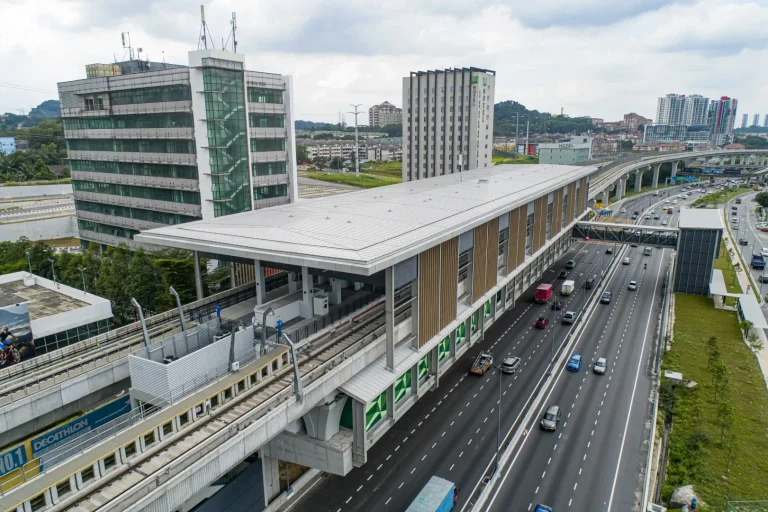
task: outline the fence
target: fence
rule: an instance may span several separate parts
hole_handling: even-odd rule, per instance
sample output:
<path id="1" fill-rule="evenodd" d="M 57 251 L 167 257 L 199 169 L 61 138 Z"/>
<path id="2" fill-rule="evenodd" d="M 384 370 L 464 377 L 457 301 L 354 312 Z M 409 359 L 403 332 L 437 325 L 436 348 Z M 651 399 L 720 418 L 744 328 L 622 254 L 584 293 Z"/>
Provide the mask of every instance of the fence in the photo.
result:
<path id="1" fill-rule="evenodd" d="M 294 331 L 290 331 L 290 335 L 294 343 L 298 343 L 303 340 L 325 328 L 378 299 L 381 296 L 373 292 L 367 295 L 356 299 L 352 302 L 334 306 L 330 309 L 329 313 L 311 323 L 301 327 Z"/>
<path id="2" fill-rule="evenodd" d="M 725 512 L 768 512 L 768 500 L 758 500 L 756 501 L 727 501 Z"/>

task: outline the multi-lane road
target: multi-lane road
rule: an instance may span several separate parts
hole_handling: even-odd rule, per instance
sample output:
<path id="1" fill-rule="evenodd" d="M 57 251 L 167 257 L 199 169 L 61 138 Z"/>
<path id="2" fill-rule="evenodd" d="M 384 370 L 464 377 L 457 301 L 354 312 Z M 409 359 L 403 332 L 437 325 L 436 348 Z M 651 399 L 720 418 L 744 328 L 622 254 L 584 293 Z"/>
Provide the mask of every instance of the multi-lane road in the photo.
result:
<path id="1" fill-rule="evenodd" d="M 752 253 L 760 253 L 763 248 L 768 248 L 768 232 L 760 232 L 756 226 L 757 221 L 754 198 L 757 192 L 754 192 L 741 196 L 742 204 L 737 205 L 734 199 L 727 203 L 725 207 L 727 220 L 731 227 L 731 231 L 747 267 L 764 297 L 768 291 L 768 283 L 760 283 L 759 277 L 768 271 L 752 269 L 750 263 Z M 739 219 L 738 226 L 734 225 L 731 220 L 734 216 Z M 738 215 L 732 216 L 733 206 L 737 208 Z M 738 244 L 740 239 L 747 240 L 747 245 Z"/>
<path id="2" fill-rule="evenodd" d="M 569 496 L 565 484 L 570 478 L 577 487 L 617 489 L 614 510 L 629 510 L 618 506 L 635 501 L 642 450 L 650 384 L 646 368 L 656 329 L 662 283 L 669 252 L 656 248 L 650 257 L 642 257 L 642 248 L 627 248 L 630 265 L 620 265 L 606 286 L 591 291 L 583 289 L 585 281 L 609 265 L 614 256 L 606 255 L 607 244 L 577 242 L 541 279 L 553 283 L 559 292 L 557 275 L 569 258 L 577 261 L 568 278 L 576 281 L 576 293 L 565 298 L 562 312 L 532 302 L 535 285 L 489 329 L 484 340 L 471 348 L 440 380 L 439 388 L 425 396 L 369 450 L 367 463 L 344 477 L 331 476 L 321 479 L 294 502 L 291 509 L 304 511 L 405 510 L 432 475 L 444 477 L 460 487 L 459 510 L 464 507 L 495 458 L 500 384 L 502 436 L 518 421 L 532 392 L 548 370 L 552 343 L 556 350 L 573 327 L 561 323 L 564 311 L 580 311 L 586 302 L 586 294 L 611 290 L 615 296 L 611 305 L 598 305 L 576 345 L 586 360 L 579 374 L 555 374 L 558 380 L 547 403 L 557 401 L 565 411 L 561 428 L 553 435 L 532 429 L 512 467 L 501 469 L 509 473 L 492 508 L 499 510 L 525 510 L 530 504 L 551 498 L 553 503 L 568 505 Z M 498 364 L 507 354 L 522 358 L 522 367 L 515 375 L 498 375 L 494 369 L 480 378 L 467 374 L 472 362 L 480 351 L 492 351 Z M 647 195 L 623 201 L 626 215 L 667 198 Z M 609 357 L 611 365 L 606 376 L 592 376 L 591 365 L 594 357 Z M 589 459 L 589 475 L 584 473 L 584 451 L 594 447 L 595 460 Z M 550 319 L 547 329 L 536 329 L 533 324 L 540 315 Z M 601 467 L 593 436 L 606 444 L 598 449 L 606 459 Z M 545 485 L 535 480 L 545 471 L 554 471 Z M 639 290 L 630 292 L 626 289 L 630 279 L 640 282 Z M 582 501 L 583 507 L 573 510 L 592 510 L 598 501 Z M 619 460 L 623 463 L 620 474 L 628 475 L 613 482 Z M 605 420 L 587 430 L 587 422 L 594 423 L 593 416 Z M 663 215 L 662 219 L 674 222 L 678 215 Z M 614 438 L 626 441 L 625 445 L 613 443 Z M 642 223 L 659 224 L 661 220 Z"/>

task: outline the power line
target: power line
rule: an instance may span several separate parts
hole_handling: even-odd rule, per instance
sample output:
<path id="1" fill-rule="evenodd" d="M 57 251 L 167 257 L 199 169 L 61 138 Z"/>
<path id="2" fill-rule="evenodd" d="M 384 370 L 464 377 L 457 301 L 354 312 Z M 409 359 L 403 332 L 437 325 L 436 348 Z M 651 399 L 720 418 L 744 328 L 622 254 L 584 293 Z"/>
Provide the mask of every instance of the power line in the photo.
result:
<path id="1" fill-rule="evenodd" d="M 50 94 L 58 94 L 58 91 L 53 91 L 37 88 L 32 87 L 6 83 L 0 83 L 0 87 L 4 87 L 14 89 L 22 90 L 26 91 L 43 93 Z"/>

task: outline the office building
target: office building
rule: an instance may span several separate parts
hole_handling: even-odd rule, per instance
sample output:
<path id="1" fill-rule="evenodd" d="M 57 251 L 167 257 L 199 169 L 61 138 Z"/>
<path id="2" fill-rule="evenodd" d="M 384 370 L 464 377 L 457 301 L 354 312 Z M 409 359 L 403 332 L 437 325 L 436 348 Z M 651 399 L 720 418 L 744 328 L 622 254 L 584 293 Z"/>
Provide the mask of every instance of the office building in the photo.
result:
<path id="1" fill-rule="evenodd" d="M 471 67 L 430 71 L 411 72 L 409 77 L 403 77 L 403 158 L 402 171 L 403 181 L 417 180 L 474 169 L 491 167 L 494 115 L 495 71 Z"/>
<path id="2" fill-rule="evenodd" d="M 109 245 L 125 242 L 131 249 L 139 246 L 132 239 L 141 230 L 234 214 L 293 201 L 297 195 L 291 77 L 246 70 L 244 54 L 214 50 L 189 51 L 189 66 L 158 63 L 123 63 L 87 66 L 87 79 L 58 83 L 80 236 L 83 241 Z"/>
<path id="3" fill-rule="evenodd" d="M 738 100 L 723 95 L 719 100 L 713 100 L 709 106 L 707 123 L 710 131 L 710 141 L 718 146 L 722 146 L 733 141 L 733 131 L 738 104 Z"/>
<path id="4" fill-rule="evenodd" d="M 682 115 L 681 124 L 686 125 L 699 125 L 706 124 L 707 110 L 709 103 L 709 99 L 697 94 L 692 94 L 694 95 L 685 96 L 683 100 Z"/>
<path id="5" fill-rule="evenodd" d="M 369 108 L 369 127 L 381 127 L 389 125 L 398 125 L 402 123 L 402 109 L 397 107 L 386 101 L 378 105 L 375 105 Z"/>
<path id="6" fill-rule="evenodd" d="M 15 138 L 11 137 L 0 137 L 0 154 L 8 155 L 14 152 L 17 148 Z"/>
<path id="7" fill-rule="evenodd" d="M 763 126 L 764 128 L 768 128 L 768 114 L 766 114 L 764 115 Z"/>
<path id="8" fill-rule="evenodd" d="M 747 128 L 748 122 L 748 113 L 747 115 L 746 113 L 742 115 L 741 126 L 740 126 L 742 129 Z"/>
<path id="9" fill-rule="evenodd" d="M 683 114 L 683 108 L 685 96 L 672 93 L 663 97 L 659 97 L 657 103 L 656 124 L 682 124 Z"/>
<path id="10" fill-rule="evenodd" d="M 566 139 L 553 143 L 540 143 L 538 146 L 540 164 L 554 164 L 569 165 L 587 162 L 591 157 L 592 138 L 587 136 L 579 136 Z"/>
<path id="11" fill-rule="evenodd" d="M 754 114 L 752 126 L 757 127 L 759 126 L 759 114 Z"/>
<path id="12" fill-rule="evenodd" d="M 710 140 L 709 127 L 706 125 L 651 125 L 645 126 L 644 132 L 643 143 L 656 142 L 706 142 Z"/>

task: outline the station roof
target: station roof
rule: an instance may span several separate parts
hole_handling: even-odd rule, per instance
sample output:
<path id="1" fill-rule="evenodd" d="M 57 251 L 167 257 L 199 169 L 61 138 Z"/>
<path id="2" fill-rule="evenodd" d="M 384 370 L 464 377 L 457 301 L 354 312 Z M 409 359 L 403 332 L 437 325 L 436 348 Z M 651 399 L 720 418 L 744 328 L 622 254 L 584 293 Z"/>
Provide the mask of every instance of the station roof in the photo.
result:
<path id="1" fill-rule="evenodd" d="M 488 168 L 339 195 L 267 208 L 229 216 L 148 230 L 136 236 L 137 241 L 218 255 L 282 263 L 364 275 L 370 275 L 460 234 L 497 216 L 598 171 L 592 166 L 534 165 L 502 165 Z"/>
<path id="2" fill-rule="evenodd" d="M 679 228 L 684 229 L 717 230 L 723 230 L 724 227 L 720 211 L 719 209 L 708 209 L 680 208 Z"/>

